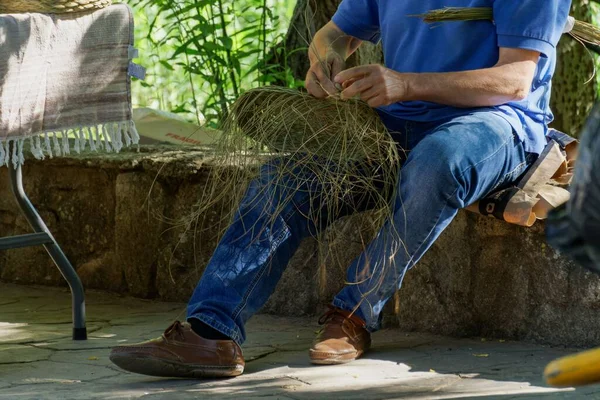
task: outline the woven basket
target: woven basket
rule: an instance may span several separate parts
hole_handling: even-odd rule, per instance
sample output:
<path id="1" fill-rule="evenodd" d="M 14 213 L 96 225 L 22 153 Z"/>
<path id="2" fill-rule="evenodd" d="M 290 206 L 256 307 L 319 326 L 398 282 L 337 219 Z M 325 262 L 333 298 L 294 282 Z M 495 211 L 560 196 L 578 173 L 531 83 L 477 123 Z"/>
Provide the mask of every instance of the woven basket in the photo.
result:
<path id="1" fill-rule="evenodd" d="M 103 8 L 109 6 L 113 0 L 0 0 L 0 13 L 23 13 L 27 12 L 38 13 L 66 13 L 90 11 Z"/>

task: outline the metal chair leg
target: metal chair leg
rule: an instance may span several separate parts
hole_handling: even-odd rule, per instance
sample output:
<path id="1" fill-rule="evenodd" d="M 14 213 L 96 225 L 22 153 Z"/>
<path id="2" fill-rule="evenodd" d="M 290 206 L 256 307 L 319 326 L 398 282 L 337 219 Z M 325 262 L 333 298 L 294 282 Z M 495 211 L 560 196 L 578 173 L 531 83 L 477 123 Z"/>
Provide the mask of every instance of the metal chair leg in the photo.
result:
<path id="1" fill-rule="evenodd" d="M 12 164 L 9 167 L 9 178 L 12 191 L 19 205 L 30 225 L 36 233 L 45 233 L 48 237 L 48 243 L 42 244 L 54 262 L 69 285 L 72 294 L 73 340 L 87 340 L 87 334 L 85 316 L 85 303 L 83 286 L 80 279 L 75 270 L 61 249 L 37 211 L 24 192 L 22 180 L 22 170 L 20 165 L 15 168 Z"/>

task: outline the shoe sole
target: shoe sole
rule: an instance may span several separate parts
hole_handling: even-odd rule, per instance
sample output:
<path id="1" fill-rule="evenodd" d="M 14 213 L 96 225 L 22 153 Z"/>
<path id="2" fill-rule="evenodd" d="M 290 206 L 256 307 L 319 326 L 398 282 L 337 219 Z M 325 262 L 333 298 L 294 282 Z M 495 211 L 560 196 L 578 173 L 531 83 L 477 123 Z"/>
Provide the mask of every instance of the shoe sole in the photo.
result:
<path id="1" fill-rule="evenodd" d="M 233 377 L 241 375 L 244 370 L 244 366 L 239 364 L 232 366 L 218 366 L 200 365 L 179 363 L 174 361 L 166 360 L 149 356 L 128 356 L 115 354 L 109 356 L 110 361 L 122 369 L 131 372 L 150 376 L 165 377 L 190 378 L 212 378 Z"/>
<path id="2" fill-rule="evenodd" d="M 345 364 L 353 361 L 362 356 L 364 352 L 360 351 L 355 353 L 350 353 L 338 355 L 319 352 L 315 352 L 310 349 L 309 354 L 310 360 L 312 364 L 321 365 L 336 365 Z M 325 356 L 325 358 L 321 357 Z"/>

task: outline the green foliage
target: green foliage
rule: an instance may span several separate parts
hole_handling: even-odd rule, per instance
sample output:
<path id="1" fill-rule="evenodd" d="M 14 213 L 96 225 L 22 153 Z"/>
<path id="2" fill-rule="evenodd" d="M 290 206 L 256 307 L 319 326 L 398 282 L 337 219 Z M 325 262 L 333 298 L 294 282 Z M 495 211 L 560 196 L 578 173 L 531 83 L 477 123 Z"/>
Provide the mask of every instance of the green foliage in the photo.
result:
<path id="1" fill-rule="evenodd" d="M 147 106 L 183 114 L 186 118 L 212 126 L 217 126 L 226 116 L 232 103 L 245 90 L 274 82 L 285 82 L 291 87 L 299 86 L 286 66 L 275 66 L 266 64 L 271 52 L 285 52 L 283 42 L 288 21 L 295 2 L 282 0 L 128 0 L 136 14 L 136 37 L 141 59 L 137 61 L 148 69 L 148 76 L 145 82 L 137 82 L 134 88 L 134 105 Z M 278 10 L 282 15 L 276 14 L 272 10 Z"/>

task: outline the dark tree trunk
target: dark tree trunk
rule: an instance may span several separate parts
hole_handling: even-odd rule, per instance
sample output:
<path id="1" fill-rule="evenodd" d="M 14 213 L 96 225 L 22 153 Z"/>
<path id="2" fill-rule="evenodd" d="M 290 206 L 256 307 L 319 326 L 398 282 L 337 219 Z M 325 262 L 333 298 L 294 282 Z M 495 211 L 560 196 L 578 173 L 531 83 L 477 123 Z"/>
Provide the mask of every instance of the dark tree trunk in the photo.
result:
<path id="1" fill-rule="evenodd" d="M 288 65 L 294 77 L 303 80 L 309 67 L 309 61 L 307 51 L 308 46 L 312 38 L 318 30 L 328 22 L 336 11 L 341 0 L 298 0 L 286 37 L 284 45 L 285 53 L 289 55 L 286 60 L 282 60 L 280 55 L 276 61 L 282 65 Z M 366 43 L 361 46 L 358 52 L 348 60 L 348 66 L 353 66 L 361 64 L 376 63 L 381 63 L 383 58 L 380 47 Z"/>

